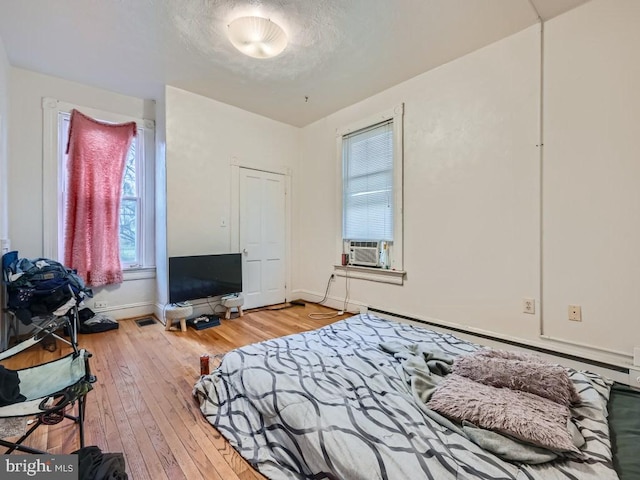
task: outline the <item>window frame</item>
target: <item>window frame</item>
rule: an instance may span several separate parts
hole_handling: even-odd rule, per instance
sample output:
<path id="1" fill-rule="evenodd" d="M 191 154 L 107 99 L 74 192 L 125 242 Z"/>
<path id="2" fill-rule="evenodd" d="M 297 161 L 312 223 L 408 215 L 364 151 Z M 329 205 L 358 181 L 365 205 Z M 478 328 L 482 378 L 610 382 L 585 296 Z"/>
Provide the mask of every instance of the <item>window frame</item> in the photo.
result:
<path id="1" fill-rule="evenodd" d="M 344 185 L 343 150 L 343 136 L 371 127 L 391 119 L 393 123 L 393 202 L 394 212 L 393 241 L 390 245 L 389 256 L 390 256 L 389 269 L 404 276 L 403 249 L 403 233 L 404 229 L 403 206 L 403 165 L 404 161 L 403 128 L 404 104 L 401 103 L 392 108 L 368 117 L 342 128 L 336 129 L 336 147 L 338 190 L 339 194 L 336 237 L 336 261 L 335 268 L 338 274 L 344 271 L 345 267 L 341 266 L 341 254 L 345 252 L 346 242 L 343 238 L 344 210 L 343 189 Z M 380 281 L 390 277 L 388 270 L 384 274 L 382 269 L 370 267 L 349 267 L 349 276 L 356 277 L 356 271 L 367 272 L 358 278 Z M 381 278 L 377 278 L 376 272 L 380 273 Z M 394 279 L 393 283 L 398 283 Z"/>
<path id="2" fill-rule="evenodd" d="M 67 139 L 63 139 L 59 127 L 61 114 L 70 114 L 71 110 L 76 109 L 92 117 L 103 121 L 117 123 L 135 122 L 138 129 L 136 156 L 136 185 L 139 204 L 139 212 L 137 216 L 138 230 L 138 262 L 134 264 L 123 263 L 124 280 L 146 278 L 145 271 L 150 271 L 149 276 L 153 276 L 155 270 L 154 217 L 154 205 L 155 123 L 151 120 L 135 118 L 129 116 L 68 103 L 45 97 L 42 102 L 44 119 L 43 154 L 43 225 L 44 257 L 58 260 L 62 259 L 60 250 L 62 246 L 64 209 L 63 192 L 66 174 L 61 161 L 61 154 L 66 148 Z"/>

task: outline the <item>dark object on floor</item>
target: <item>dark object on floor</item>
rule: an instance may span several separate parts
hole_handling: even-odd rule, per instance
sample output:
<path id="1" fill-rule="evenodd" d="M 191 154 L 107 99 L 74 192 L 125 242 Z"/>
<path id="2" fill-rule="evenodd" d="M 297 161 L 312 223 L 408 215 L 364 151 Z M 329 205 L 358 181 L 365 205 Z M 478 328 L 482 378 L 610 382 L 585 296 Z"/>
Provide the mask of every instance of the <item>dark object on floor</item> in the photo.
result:
<path id="1" fill-rule="evenodd" d="M 78 313 L 79 319 L 80 322 L 84 322 L 95 316 L 95 314 L 89 307 L 81 309 Z"/>
<path id="2" fill-rule="evenodd" d="M 270 305 L 263 307 L 266 310 L 281 310 L 291 308 L 294 306 L 289 302 L 284 302 L 286 303 Z"/>
<path id="3" fill-rule="evenodd" d="M 41 344 L 42 344 L 42 348 L 50 352 L 54 352 L 57 348 L 57 342 L 55 337 L 51 336 L 47 336 L 42 339 Z M 65 334 L 67 334 L 66 330 L 68 330 L 65 326 Z"/>
<path id="4" fill-rule="evenodd" d="M 306 302 L 300 299 L 296 299 L 298 300 L 291 300 L 289 303 L 292 305 L 302 306 L 306 306 Z"/>
<path id="5" fill-rule="evenodd" d="M 139 327 L 142 327 L 150 325 L 157 323 L 156 322 L 153 318 L 149 317 L 145 318 L 135 320 L 135 321 Z"/>
<path id="6" fill-rule="evenodd" d="M 88 319 L 80 322 L 79 332 L 83 334 L 98 333 L 119 328 L 119 325 L 117 321 L 105 314 L 99 313 Z"/>
<path id="7" fill-rule="evenodd" d="M 83 326 L 86 322 L 95 317 L 96 314 L 90 308 L 86 307 L 79 310 L 78 311 L 79 333 L 92 333 L 94 332 L 83 331 Z M 69 337 L 69 332 L 67 326 L 64 329 L 64 335 Z"/>
<path id="8" fill-rule="evenodd" d="M 212 315 L 203 315 L 200 317 L 187 319 L 186 324 L 190 327 L 196 330 L 201 330 L 220 325 L 220 320 L 218 316 Z M 206 320 L 195 321 L 202 317 L 206 317 Z"/>
<path id="9" fill-rule="evenodd" d="M 98 446 L 88 446 L 71 453 L 78 455 L 78 460 L 79 480 L 127 480 L 128 478 L 125 467 L 125 461 L 122 453 L 103 453 Z"/>

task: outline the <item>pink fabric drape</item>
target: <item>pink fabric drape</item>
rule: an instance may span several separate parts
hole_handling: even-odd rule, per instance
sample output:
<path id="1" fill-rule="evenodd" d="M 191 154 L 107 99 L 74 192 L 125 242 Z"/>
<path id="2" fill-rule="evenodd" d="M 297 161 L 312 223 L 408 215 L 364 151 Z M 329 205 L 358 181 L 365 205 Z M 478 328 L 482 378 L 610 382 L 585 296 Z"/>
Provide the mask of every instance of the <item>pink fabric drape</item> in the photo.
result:
<path id="1" fill-rule="evenodd" d="M 123 278 L 119 251 L 119 214 L 124 170 L 129 149 L 133 138 L 136 134 L 135 122 L 120 124 L 109 124 L 95 120 L 73 109 L 71 116 L 67 149 L 68 156 L 67 171 L 68 177 L 67 188 L 64 262 L 67 267 L 76 269 L 87 285 L 94 286 L 121 283 Z"/>

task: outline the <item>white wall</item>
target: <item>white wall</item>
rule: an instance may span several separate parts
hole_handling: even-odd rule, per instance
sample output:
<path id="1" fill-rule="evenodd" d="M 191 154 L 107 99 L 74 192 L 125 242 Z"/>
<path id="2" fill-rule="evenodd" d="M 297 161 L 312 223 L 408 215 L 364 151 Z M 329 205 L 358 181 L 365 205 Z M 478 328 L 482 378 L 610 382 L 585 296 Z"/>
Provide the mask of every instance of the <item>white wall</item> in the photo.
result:
<path id="1" fill-rule="evenodd" d="M 7 167 L 7 143 L 9 96 L 10 87 L 9 82 L 9 73 L 10 67 L 2 39 L 0 37 L 0 239 L 7 238 L 9 234 L 8 229 L 8 196 L 7 192 L 8 188 Z"/>
<path id="2" fill-rule="evenodd" d="M 501 337 L 621 364 L 629 361 L 633 345 L 640 345 L 638 281 L 640 233 L 640 196 L 637 134 L 640 130 L 640 57 L 636 54 L 640 39 L 640 5 L 633 0 L 614 2 L 594 0 L 549 22 L 545 27 L 544 156 L 541 162 L 539 139 L 540 26 L 535 26 L 390 89 L 304 128 L 300 175 L 297 180 L 297 256 L 294 288 L 309 299 L 321 297 L 339 254 L 334 249 L 340 234 L 335 130 L 404 101 L 405 105 L 404 262 L 407 275 L 403 287 L 351 279 L 349 295 L 356 310 L 358 303 L 409 316 L 491 333 Z M 341 307 L 346 292 L 343 277 L 330 286 L 333 305 Z M 583 323 L 568 323 L 567 306 L 572 303 L 583 305 Z M 522 314 L 522 298 L 536 298 L 536 315 Z M 540 313 L 544 313 L 544 333 L 574 344 L 540 337 Z M 544 244 L 541 240 L 541 205 L 544 210 Z M 601 348 L 621 355 L 602 353 Z"/>
<path id="3" fill-rule="evenodd" d="M 69 81 L 17 68 L 10 68 L 11 89 L 8 175 L 11 180 L 8 186 L 9 226 L 12 248 L 19 251 L 21 256 L 33 258 L 43 256 L 43 200 L 42 196 L 43 166 L 43 113 L 41 103 L 43 97 L 51 97 L 69 103 L 127 115 L 139 118 L 154 119 L 155 114 L 153 104 L 137 98 L 129 97 Z M 156 294 L 155 279 L 129 280 L 120 285 L 94 289 L 96 299 L 107 301 L 109 305 L 108 312 L 117 317 L 131 317 L 152 312 Z"/>
<path id="4" fill-rule="evenodd" d="M 231 218 L 231 165 L 235 164 L 275 171 L 294 168 L 299 157 L 299 129 L 177 88 L 166 87 L 166 148 L 167 250 L 168 256 L 225 253 L 238 250 L 239 246 L 231 243 L 231 226 L 234 222 Z M 220 219 L 225 217 L 227 226 L 220 226 Z"/>
<path id="5" fill-rule="evenodd" d="M 546 27 L 545 82 L 543 224 L 543 295 L 544 333 L 556 338 L 588 344 L 629 354 L 634 346 L 640 346 L 640 169 L 640 27 L 640 3 L 635 0 L 619 0 L 615 2 L 591 1 L 576 10 L 550 21 Z M 582 305 L 582 323 L 567 322 L 568 304 Z"/>
<path id="6" fill-rule="evenodd" d="M 335 250 L 339 211 L 335 130 L 403 102 L 405 106 L 404 132 L 404 263 L 407 274 L 403 287 L 352 279 L 350 283 L 350 298 L 369 306 L 422 318 L 430 318 L 500 332 L 504 334 L 536 336 L 537 316 L 520 314 L 522 297 L 538 297 L 538 148 L 538 101 L 539 27 L 532 28 L 390 89 L 305 128 L 298 203 L 300 224 L 298 242 L 305 245 L 304 251 L 315 254 L 298 256 L 297 286 L 303 290 L 323 293 L 331 267 L 339 258 Z M 332 285 L 331 294 L 340 300 L 345 295 L 344 278 Z"/>

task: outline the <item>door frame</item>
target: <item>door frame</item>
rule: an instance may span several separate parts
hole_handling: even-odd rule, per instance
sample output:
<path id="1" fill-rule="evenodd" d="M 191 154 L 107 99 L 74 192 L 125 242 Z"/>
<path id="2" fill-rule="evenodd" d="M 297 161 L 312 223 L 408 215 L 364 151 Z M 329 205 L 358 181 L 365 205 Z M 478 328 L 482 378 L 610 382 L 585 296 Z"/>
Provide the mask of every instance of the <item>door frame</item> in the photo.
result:
<path id="1" fill-rule="evenodd" d="M 285 196 L 285 251 L 284 255 L 285 275 L 285 301 L 290 301 L 289 297 L 291 289 L 291 202 L 291 171 L 290 167 L 275 168 L 260 166 L 232 159 L 231 168 L 231 180 L 230 188 L 231 198 L 229 228 L 230 228 L 230 245 L 232 250 L 242 253 L 242 249 L 240 243 L 240 170 L 245 169 L 280 175 L 284 176 Z"/>

